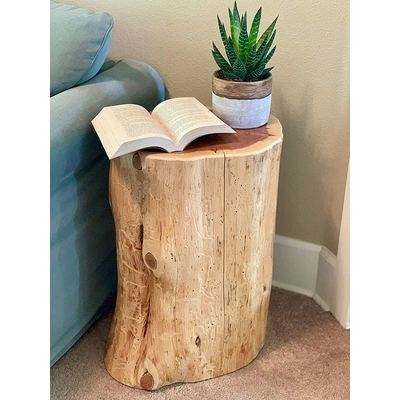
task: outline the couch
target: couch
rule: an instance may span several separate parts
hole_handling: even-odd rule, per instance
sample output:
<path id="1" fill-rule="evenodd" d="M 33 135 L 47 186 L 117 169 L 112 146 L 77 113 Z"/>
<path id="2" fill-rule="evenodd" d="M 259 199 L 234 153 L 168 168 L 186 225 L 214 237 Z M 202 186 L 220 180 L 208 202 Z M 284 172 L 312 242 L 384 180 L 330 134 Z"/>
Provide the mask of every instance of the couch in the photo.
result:
<path id="1" fill-rule="evenodd" d="M 97 12 L 57 2 L 50 1 L 50 307 L 50 362 L 51 366 L 74 345 L 83 334 L 115 301 L 117 273 L 116 269 L 115 236 L 114 224 L 108 200 L 108 184 L 109 160 L 90 122 L 104 106 L 128 103 L 139 104 L 150 110 L 165 99 L 165 87 L 160 75 L 149 64 L 133 59 L 124 59 L 117 62 L 107 58 L 111 44 L 114 22 L 112 16 L 104 12 Z"/>

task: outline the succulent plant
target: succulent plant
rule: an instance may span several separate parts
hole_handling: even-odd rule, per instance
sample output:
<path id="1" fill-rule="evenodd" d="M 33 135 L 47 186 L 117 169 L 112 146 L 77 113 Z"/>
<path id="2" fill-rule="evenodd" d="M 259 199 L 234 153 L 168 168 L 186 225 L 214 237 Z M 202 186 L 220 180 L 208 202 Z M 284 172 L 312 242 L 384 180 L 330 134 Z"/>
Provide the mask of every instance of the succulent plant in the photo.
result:
<path id="1" fill-rule="evenodd" d="M 266 78 L 273 67 L 266 68 L 276 49 L 276 45 L 271 49 L 276 33 L 275 27 L 278 17 L 278 15 L 257 41 L 261 19 L 262 7 L 259 8 L 253 19 L 249 33 L 247 30 L 247 12 L 240 17 L 237 5 L 235 0 L 232 12 L 228 7 L 230 23 L 230 30 L 231 36 L 227 35 L 224 24 L 220 20 L 219 16 L 217 16 L 220 33 L 228 61 L 224 57 L 213 42 L 213 48 L 212 53 L 215 61 L 220 69 L 218 72 L 219 77 L 227 80 L 250 81 L 256 81 Z"/>

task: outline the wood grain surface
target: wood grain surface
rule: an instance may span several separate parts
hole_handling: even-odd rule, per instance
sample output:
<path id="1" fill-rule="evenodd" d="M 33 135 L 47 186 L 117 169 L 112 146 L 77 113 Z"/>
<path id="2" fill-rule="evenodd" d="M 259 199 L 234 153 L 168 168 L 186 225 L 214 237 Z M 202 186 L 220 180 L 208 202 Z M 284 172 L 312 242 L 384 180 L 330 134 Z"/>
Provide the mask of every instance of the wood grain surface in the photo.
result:
<path id="1" fill-rule="evenodd" d="M 280 159 L 283 135 L 279 121 L 271 115 L 269 123 L 261 128 L 239 131 L 232 135 L 212 135 L 198 139 L 182 152 L 141 151 L 111 160 L 110 171 L 110 202 L 113 212 L 117 236 L 118 288 L 117 300 L 105 360 L 107 370 L 117 380 L 129 386 L 151 390 L 176 382 L 194 382 L 226 374 L 245 366 L 255 358 L 264 344 L 272 277 L 273 245 Z"/>

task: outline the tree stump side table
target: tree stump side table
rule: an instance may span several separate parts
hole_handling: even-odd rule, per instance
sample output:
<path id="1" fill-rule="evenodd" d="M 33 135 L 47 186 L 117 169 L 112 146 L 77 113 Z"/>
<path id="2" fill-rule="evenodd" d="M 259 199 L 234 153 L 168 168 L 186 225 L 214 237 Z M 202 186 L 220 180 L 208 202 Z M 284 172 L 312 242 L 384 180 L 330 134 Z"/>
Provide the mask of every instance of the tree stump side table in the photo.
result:
<path id="1" fill-rule="evenodd" d="M 196 140 L 183 152 L 140 151 L 111 160 L 110 171 L 110 200 L 116 228 L 118 275 L 118 290 L 115 310 L 107 347 L 105 362 L 108 373 L 118 381 L 131 387 L 153 390 L 175 382 L 194 382 L 230 373 L 248 364 L 257 356 L 265 341 L 272 276 L 273 250 L 280 157 L 283 137 L 281 123 L 271 115 L 268 124 L 256 129 L 238 131 L 232 135 L 212 135 Z"/>

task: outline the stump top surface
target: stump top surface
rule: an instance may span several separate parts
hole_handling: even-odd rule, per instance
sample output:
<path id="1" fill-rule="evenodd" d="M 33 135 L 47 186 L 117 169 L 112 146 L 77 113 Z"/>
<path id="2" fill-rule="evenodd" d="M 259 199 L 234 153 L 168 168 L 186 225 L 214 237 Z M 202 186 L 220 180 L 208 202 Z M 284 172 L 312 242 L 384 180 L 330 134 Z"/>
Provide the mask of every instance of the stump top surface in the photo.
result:
<path id="1" fill-rule="evenodd" d="M 212 134 L 201 137 L 190 143 L 184 151 L 178 152 L 168 153 L 164 151 L 155 149 L 139 151 L 148 157 L 165 160 L 170 159 L 172 160 L 202 157 L 209 157 L 213 155 L 235 155 L 256 154 L 281 141 L 283 137 L 282 127 L 278 119 L 271 114 L 268 123 L 260 127 L 251 129 L 236 129 L 236 133 L 232 134 Z"/>

